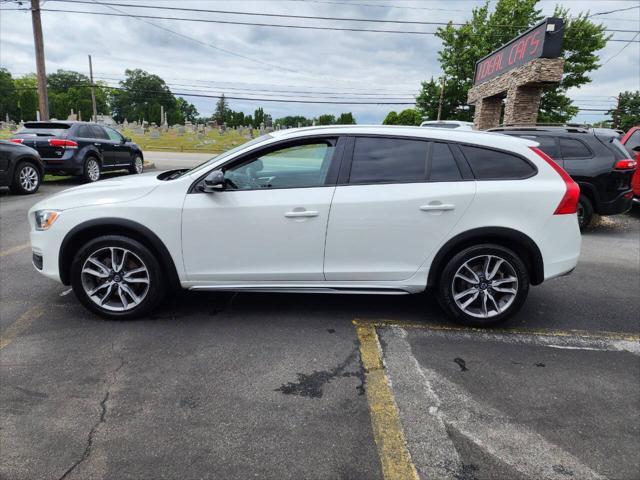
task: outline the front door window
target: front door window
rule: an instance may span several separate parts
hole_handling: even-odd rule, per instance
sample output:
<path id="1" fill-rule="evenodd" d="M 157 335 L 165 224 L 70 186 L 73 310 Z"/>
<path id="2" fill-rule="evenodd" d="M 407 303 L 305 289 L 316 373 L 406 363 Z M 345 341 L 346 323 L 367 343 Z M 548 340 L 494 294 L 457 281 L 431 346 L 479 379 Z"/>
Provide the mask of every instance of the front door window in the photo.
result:
<path id="1" fill-rule="evenodd" d="M 324 186 L 334 148 L 332 144 L 323 142 L 292 146 L 268 153 L 225 169 L 225 176 L 227 180 L 229 190 L 245 190 L 312 187 Z"/>

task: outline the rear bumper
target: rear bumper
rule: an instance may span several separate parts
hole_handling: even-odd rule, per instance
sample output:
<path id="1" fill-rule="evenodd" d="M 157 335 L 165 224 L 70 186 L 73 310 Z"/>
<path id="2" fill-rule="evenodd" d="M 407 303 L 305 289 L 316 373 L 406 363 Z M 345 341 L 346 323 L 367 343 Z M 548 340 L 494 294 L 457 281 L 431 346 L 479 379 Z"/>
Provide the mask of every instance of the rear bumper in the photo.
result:
<path id="1" fill-rule="evenodd" d="M 612 215 L 619 214 L 623 213 L 627 211 L 631 208 L 633 201 L 633 194 L 632 190 L 627 190 L 618 195 L 614 200 L 607 202 L 600 202 L 600 203 L 596 212 L 601 215 Z"/>

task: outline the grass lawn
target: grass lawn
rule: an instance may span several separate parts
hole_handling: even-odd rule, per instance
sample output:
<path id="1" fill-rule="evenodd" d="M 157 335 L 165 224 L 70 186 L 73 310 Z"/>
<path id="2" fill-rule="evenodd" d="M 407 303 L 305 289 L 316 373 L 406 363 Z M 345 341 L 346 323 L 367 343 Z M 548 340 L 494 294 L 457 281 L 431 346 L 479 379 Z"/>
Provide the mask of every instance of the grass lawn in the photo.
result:
<path id="1" fill-rule="evenodd" d="M 245 137 L 232 130 L 221 136 L 217 131 L 210 132 L 206 135 L 186 134 L 179 136 L 174 132 L 161 133 L 160 138 L 151 138 L 150 134 L 142 135 L 135 135 L 132 130 L 126 129 L 121 133 L 130 138 L 141 147 L 143 151 L 177 151 L 211 153 L 218 154 L 223 152 L 248 141 Z M 11 135 L 10 130 L 0 130 L 0 139 L 8 139 Z"/>

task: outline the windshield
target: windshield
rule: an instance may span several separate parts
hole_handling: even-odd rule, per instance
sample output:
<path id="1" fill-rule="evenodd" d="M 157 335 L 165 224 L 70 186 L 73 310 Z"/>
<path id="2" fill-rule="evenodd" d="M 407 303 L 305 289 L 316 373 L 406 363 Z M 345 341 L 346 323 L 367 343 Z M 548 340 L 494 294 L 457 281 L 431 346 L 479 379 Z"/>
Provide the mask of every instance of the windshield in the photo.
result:
<path id="1" fill-rule="evenodd" d="M 273 138 L 270 134 L 266 134 L 249 141 L 242 144 L 224 152 L 202 163 L 191 169 L 184 172 L 185 173 L 191 173 L 196 172 L 205 168 L 210 164 L 215 161 L 216 162 L 224 159 L 231 156 L 237 152 L 246 148 L 253 145 L 258 144 Z"/>

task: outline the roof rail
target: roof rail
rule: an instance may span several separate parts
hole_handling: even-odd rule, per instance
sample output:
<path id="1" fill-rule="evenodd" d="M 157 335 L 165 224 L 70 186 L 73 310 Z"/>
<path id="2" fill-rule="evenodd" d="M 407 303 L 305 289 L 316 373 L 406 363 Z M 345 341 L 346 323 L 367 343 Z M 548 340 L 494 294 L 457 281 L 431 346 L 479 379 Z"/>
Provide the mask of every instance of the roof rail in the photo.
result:
<path id="1" fill-rule="evenodd" d="M 591 128 L 589 125 L 577 124 L 536 124 L 534 125 L 514 125 L 502 126 L 490 129 L 488 131 L 532 131 L 530 130 L 539 131 L 554 131 L 563 130 L 574 133 L 588 133 Z"/>

